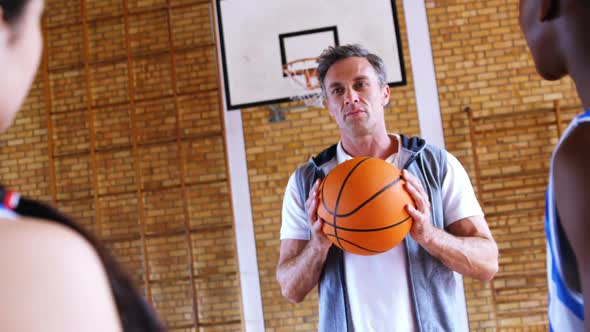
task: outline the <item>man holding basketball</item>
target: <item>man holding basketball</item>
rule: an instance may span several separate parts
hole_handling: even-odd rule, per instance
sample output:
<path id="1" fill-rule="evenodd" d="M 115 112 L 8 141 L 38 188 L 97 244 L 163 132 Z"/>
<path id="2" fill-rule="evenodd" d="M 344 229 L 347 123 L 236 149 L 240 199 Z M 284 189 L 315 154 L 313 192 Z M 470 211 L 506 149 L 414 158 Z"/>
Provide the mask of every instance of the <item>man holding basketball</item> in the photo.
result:
<path id="1" fill-rule="evenodd" d="M 590 223 L 590 211 L 587 206 L 590 201 L 590 107 L 590 39 L 588 35 L 588 23 L 590 19 L 590 0 L 520 0 L 520 24 L 528 44 L 538 72 L 544 79 L 557 80 L 569 74 L 574 81 L 583 106 L 585 110 L 572 120 L 556 147 L 552 157 L 549 181 L 546 198 L 546 217 L 548 286 L 549 296 L 548 318 L 551 331 L 590 331 L 590 306 L 583 304 L 590 303 Z"/>
<path id="2" fill-rule="evenodd" d="M 490 281 L 498 270 L 498 251 L 465 171 L 457 159 L 445 151 L 430 145 L 418 137 L 408 138 L 402 135 L 389 134 L 385 124 L 384 107 L 389 101 L 390 90 L 386 80 L 383 60 L 357 45 L 346 45 L 324 50 L 318 61 L 319 79 L 329 112 L 340 128 L 340 142 L 325 150 L 295 171 L 289 180 L 283 204 L 280 256 L 276 273 L 283 295 L 293 302 L 299 302 L 319 283 L 319 331 L 468 331 L 467 315 L 461 275 Z M 415 201 L 417 207 L 406 206 L 414 221 L 408 237 L 399 245 L 384 253 L 372 256 L 360 256 L 345 252 L 330 243 L 321 230 L 323 221 L 317 216 L 318 188 L 321 179 L 336 165 L 357 156 L 369 156 L 383 159 L 402 169 L 407 190 Z"/>

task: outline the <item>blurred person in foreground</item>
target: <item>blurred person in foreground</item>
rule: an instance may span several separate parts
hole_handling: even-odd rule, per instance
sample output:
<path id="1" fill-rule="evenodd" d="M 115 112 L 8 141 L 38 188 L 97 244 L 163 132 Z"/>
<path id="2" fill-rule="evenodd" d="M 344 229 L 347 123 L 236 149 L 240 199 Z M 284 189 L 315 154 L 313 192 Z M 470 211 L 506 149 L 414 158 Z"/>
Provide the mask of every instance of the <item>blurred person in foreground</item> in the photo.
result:
<path id="1" fill-rule="evenodd" d="M 590 324 L 586 318 L 590 317 L 589 305 L 583 305 L 590 303 L 590 196 L 590 19 L 590 0 L 520 0 L 520 24 L 539 74 L 547 80 L 557 80 L 567 75 L 573 79 L 584 109 L 573 119 L 556 146 L 552 156 L 546 199 L 546 209 L 545 224 L 547 239 L 547 260 L 549 303 L 548 314 L 550 331 L 590 331 Z"/>
<path id="2" fill-rule="evenodd" d="M 134 287 L 129 277 L 97 240 L 66 217 L 47 205 L 25 198 L 0 186 L 0 331 L 35 332 L 39 331 L 58 332 L 101 331 L 165 331 L 153 310 Z M 42 44 L 40 24 L 44 4 L 42 0 L 0 0 L 0 131 L 4 132 L 10 126 L 30 87 L 40 60 Z"/>

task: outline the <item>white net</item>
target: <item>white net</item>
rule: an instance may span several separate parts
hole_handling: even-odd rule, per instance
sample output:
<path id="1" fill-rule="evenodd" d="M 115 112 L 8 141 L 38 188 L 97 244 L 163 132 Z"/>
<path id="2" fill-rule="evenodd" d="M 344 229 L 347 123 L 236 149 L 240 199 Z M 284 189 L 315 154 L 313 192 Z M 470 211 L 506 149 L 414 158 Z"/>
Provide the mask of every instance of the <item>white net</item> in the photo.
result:
<path id="1" fill-rule="evenodd" d="M 284 72 L 289 78 L 294 92 L 291 99 L 295 101 L 303 101 L 306 105 L 316 107 L 324 107 L 324 102 L 317 74 L 317 58 L 307 58 L 293 61 L 285 65 Z"/>

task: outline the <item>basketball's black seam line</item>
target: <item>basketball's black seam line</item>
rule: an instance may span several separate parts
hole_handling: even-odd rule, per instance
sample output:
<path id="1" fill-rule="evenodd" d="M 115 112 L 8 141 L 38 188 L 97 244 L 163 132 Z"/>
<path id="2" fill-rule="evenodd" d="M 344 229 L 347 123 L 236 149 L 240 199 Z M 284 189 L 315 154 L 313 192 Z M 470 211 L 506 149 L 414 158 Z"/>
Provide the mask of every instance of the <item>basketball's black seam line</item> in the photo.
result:
<path id="1" fill-rule="evenodd" d="M 351 173 L 363 162 L 371 158 L 365 158 L 365 159 L 361 161 L 354 166 L 346 177 L 339 191 L 335 206 L 335 210 L 337 210 L 338 205 L 340 196 L 342 192 L 344 186 L 350 176 Z M 330 210 L 326 204 L 326 201 L 324 193 L 324 189 L 325 185 L 322 185 L 321 196 L 322 204 L 327 212 L 334 216 L 336 214 L 331 210 Z M 324 183 L 326 183 L 331 173 L 327 174 L 324 180 Z"/>
<path id="2" fill-rule="evenodd" d="M 344 238 L 340 238 L 331 234 L 327 234 L 328 237 L 334 237 L 338 240 L 340 241 L 341 240 L 349 244 L 364 250 L 371 252 L 378 253 L 382 253 L 386 251 L 381 251 L 368 249 L 361 246 L 355 243 Z"/>
<path id="3" fill-rule="evenodd" d="M 408 215 L 407 217 L 400 221 L 396 223 L 386 226 L 380 228 L 366 229 L 361 229 L 345 228 L 340 226 L 336 226 L 328 222 L 324 222 L 327 224 L 331 226 L 335 229 L 354 232 L 370 232 L 379 231 L 391 228 L 393 228 L 402 224 L 412 218 Z"/>
<path id="4" fill-rule="evenodd" d="M 336 214 L 335 212 L 328 209 L 324 206 L 326 208 L 327 212 L 334 216 L 339 217 L 347 217 L 355 213 L 382 193 L 402 180 L 402 179 L 401 175 L 400 177 L 394 180 L 383 188 L 374 194 L 357 207 L 350 212 L 343 214 Z"/>
<path id="5" fill-rule="evenodd" d="M 324 181 L 324 184 L 322 185 L 321 192 L 321 200 L 325 210 L 329 211 L 328 207 L 326 205 L 326 199 L 325 201 L 324 191 L 325 183 L 330 175 L 330 173 L 328 173 L 325 177 L 323 181 Z M 333 223 L 330 223 L 324 220 L 325 223 L 331 225 L 335 225 L 336 223 L 336 216 L 333 215 L 335 214 L 331 214 L 333 217 Z M 337 231 L 338 230 L 334 229 L 334 235 L 330 235 L 330 236 L 334 236 L 337 240 L 338 239 L 337 235 Z M 341 248 L 342 246 L 342 245 L 339 240 L 338 243 Z"/>
<path id="6" fill-rule="evenodd" d="M 359 162 L 355 165 L 353 167 L 346 176 L 339 190 L 339 191 L 335 204 L 335 209 L 336 213 L 331 215 L 333 215 L 334 234 L 337 240 L 340 247 L 343 247 L 340 241 L 340 239 L 337 235 L 337 223 L 336 221 L 338 217 L 337 214 L 340 199 L 345 186 L 345 185 L 352 174 L 361 164 L 368 160 L 369 160 L 369 158 L 365 158 Z M 323 197 L 323 187 L 322 189 L 322 199 Z"/>
<path id="7" fill-rule="evenodd" d="M 335 210 L 337 210 L 341 193 L 345 184 L 350 176 L 351 173 L 362 163 L 371 158 L 365 158 L 354 166 L 346 177 L 340 189 L 339 188 L 339 193 L 337 199 L 336 198 Z M 337 216 L 333 211 L 329 209 L 326 203 L 324 192 L 325 185 L 322 186 L 321 194 L 322 204 L 327 212 L 334 216 Z M 328 174 L 324 179 L 324 183 L 326 183 L 330 174 L 329 172 Z"/>

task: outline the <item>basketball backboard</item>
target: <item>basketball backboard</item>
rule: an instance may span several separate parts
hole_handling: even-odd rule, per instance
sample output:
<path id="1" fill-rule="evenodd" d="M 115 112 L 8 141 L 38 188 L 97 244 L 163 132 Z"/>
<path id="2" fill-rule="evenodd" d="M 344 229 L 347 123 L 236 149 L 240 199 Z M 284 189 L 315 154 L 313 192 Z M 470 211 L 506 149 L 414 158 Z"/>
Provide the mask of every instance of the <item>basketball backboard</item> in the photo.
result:
<path id="1" fill-rule="evenodd" d="M 326 47 L 347 44 L 359 44 L 383 58 L 386 65 L 389 86 L 405 85 L 406 83 L 395 0 L 216 0 L 217 18 L 225 89 L 226 105 L 229 110 L 288 101 L 295 95 L 291 79 L 284 71 L 285 65 L 300 59 L 317 58 Z"/>

